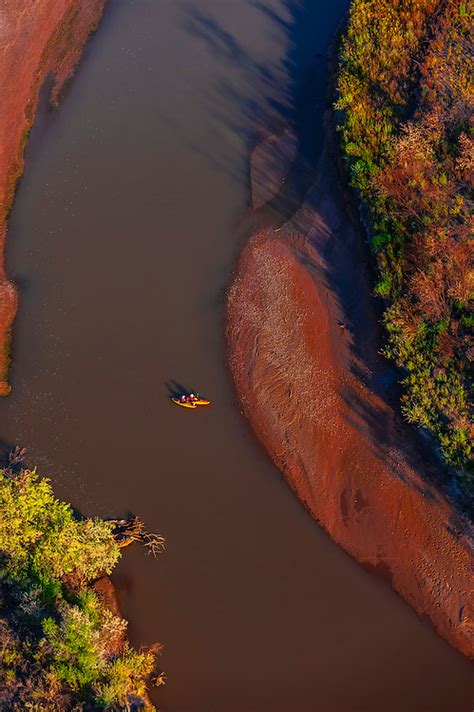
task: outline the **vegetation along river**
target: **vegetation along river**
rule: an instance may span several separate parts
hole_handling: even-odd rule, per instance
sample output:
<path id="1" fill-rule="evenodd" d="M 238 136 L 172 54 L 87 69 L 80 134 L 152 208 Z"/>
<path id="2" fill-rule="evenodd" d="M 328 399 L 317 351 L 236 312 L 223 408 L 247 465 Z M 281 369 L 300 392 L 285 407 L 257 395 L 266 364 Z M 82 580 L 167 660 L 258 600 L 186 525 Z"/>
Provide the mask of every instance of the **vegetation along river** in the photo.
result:
<path id="1" fill-rule="evenodd" d="M 318 528 L 262 451 L 237 408 L 227 367 L 224 334 L 225 291 L 245 236 L 241 221 L 249 202 L 249 154 L 263 131 L 290 123 L 314 134 L 308 161 L 318 158 L 325 96 L 325 51 L 349 3 L 344 0 L 111 0 L 57 111 L 50 111 L 43 99 L 27 148 L 25 171 L 9 223 L 7 270 L 20 289 L 20 308 L 13 332 L 12 395 L 0 403 L 2 441 L 26 446 L 29 462 L 53 478 L 56 493 L 88 515 L 121 515 L 131 510 L 167 539 L 167 551 L 155 561 L 138 549 L 128 552 L 115 577 L 122 611 L 130 621 L 130 638 L 136 646 L 160 640 L 168 683 L 159 696 L 160 709 L 169 712 L 396 712 L 469 712 L 470 664 L 430 629 L 385 583 L 356 564 Z M 174 382 L 199 390 L 214 400 L 213 408 L 193 413 L 172 407 L 167 397 Z"/>

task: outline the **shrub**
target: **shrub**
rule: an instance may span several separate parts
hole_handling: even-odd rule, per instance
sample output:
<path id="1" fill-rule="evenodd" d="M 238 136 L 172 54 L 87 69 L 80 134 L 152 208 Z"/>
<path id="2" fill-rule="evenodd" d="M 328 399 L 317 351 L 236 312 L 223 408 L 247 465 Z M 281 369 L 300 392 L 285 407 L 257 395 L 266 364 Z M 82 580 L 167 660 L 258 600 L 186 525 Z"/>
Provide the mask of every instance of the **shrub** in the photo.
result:
<path id="1" fill-rule="evenodd" d="M 154 667 L 155 662 L 153 653 L 138 653 L 125 644 L 124 650 L 121 656 L 108 665 L 106 680 L 99 684 L 97 688 L 97 698 L 102 707 L 110 707 L 118 701 L 124 701 L 129 694 L 130 689 L 134 689 L 136 695 L 143 696 L 146 691 L 145 681 L 150 675 Z"/>
<path id="2" fill-rule="evenodd" d="M 126 621 L 110 611 L 87 584 L 99 575 L 111 571 L 120 554 L 110 523 L 95 519 L 80 519 L 74 516 L 71 506 L 55 499 L 49 480 L 38 478 L 35 471 L 24 470 L 15 478 L 0 470 L 0 554 L 2 565 L 0 590 L 0 708 L 12 710 L 34 709 L 39 711 L 127 707 L 129 697 L 142 698 L 155 662 L 155 652 L 136 652 L 125 641 Z"/>
<path id="3" fill-rule="evenodd" d="M 2 512 L 0 519 L 0 549 L 5 555 L 4 571 L 15 578 L 33 575 L 45 581 L 72 578 L 81 583 L 92 580 L 102 573 L 110 573 L 119 557 L 120 551 L 113 537 L 112 525 L 105 521 L 89 519 L 77 520 L 70 505 L 55 499 L 50 482 L 46 479 L 39 479 L 35 471 L 26 470 L 17 478 L 9 478 L 0 471 L 0 505 Z"/>
<path id="4" fill-rule="evenodd" d="M 470 239 L 473 162 L 472 121 L 472 53 L 471 20 L 472 1 L 461 5 L 455 0 L 352 0 L 348 31 L 342 45 L 338 86 L 339 98 L 336 107 L 343 111 L 342 142 L 353 182 L 372 214 L 374 229 L 371 244 L 380 273 L 374 292 L 392 301 L 384 316 L 388 337 L 385 353 L 406 370 L 402 410 L 408 421 L 424 426 L 437 436 L 447 463 L 456 466 L 466 489 L 471 488 L 472 412 L 470 372 L 473 355 L 471 300 L 473 291 L 471 243 Z"/>

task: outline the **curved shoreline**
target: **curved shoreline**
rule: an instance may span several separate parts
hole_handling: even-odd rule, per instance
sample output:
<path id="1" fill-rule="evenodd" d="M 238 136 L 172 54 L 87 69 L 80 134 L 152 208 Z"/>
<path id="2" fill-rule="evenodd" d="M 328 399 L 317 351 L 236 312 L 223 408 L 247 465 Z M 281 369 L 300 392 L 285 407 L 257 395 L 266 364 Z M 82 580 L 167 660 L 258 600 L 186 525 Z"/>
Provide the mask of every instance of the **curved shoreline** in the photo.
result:
<path id="1" fill-rule="evenodd" d="M 0 24 L 0 37 L 3 41 L 3 51 L 0 57 L 0 90 L 3 101 L 0 123 L 0 353 L 0 396 L 8 395 L 11 390 L 8 381 L 9 354 L 11 330 L 18 306 L 17 290 L 5 273 L 4 254 L 8 214 L 14 199 L 15 188 L 23 172 L 25 144 L 36 113 L 40 88 L 48 74 L 54 74 L 54 84 L 51 95 L 52 104 L 57 104 L 59 93 L 72 74 L 79 60 L 85 43 L 100 21 L 106 0 L 43 0 L 32 5 L 28 0 L 6 0 Z"/>
<path id="2" fill-rule="evenodd" d="M 341 192 L 329 116 L 325 119 L 326 144 L 315 183 L 296 215 L 281 228 L 265 227 L 250 238 L 239 259 L 228 295 L 226 332 L 230 368 L 242 408 L 255 433 L 298 497 L 337 543 L 362 564 L 369 565 L 390 579 L 393 587 L 420 614 L 428 617 L 439 634 L 468 657 L 473 655 L 473 629 L 469 609 L 471 553 L 467 525 L 432 483 L 435 462 L 400 418 L 393 372 L 378 353 L 380 329 L 374 310 L 369 277 L 358 234 Z"/>

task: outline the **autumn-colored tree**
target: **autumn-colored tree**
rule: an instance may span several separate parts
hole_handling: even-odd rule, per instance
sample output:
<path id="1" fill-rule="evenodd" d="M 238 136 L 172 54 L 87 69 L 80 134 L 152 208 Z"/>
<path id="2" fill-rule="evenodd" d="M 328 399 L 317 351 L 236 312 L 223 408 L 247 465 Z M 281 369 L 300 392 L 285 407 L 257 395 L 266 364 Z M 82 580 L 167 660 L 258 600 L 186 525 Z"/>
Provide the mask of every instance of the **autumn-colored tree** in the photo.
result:
<path id="1" fill-rule="evenodd" d="M 470 375 L 473 354 L 472 329 L 473 324 L 472 215 L 473 158 L 472 123 L 473 108 L 471 2 L 428 0 L 353 0 L 348 30 L 342 46 L 337 108 L 342 111 L 341 134 L 353 182 L 372 214 L 371 241 L 381 275 L 374 292 L 389 300 L 384 318 L 388 334 L 386 353 L 406 370 L 402 408 L 408 420 L 426 427 L 438 437 L 447 462 L 456 466 L 467 491 L 473 486 L 470 452 L 472 447 Z"/>

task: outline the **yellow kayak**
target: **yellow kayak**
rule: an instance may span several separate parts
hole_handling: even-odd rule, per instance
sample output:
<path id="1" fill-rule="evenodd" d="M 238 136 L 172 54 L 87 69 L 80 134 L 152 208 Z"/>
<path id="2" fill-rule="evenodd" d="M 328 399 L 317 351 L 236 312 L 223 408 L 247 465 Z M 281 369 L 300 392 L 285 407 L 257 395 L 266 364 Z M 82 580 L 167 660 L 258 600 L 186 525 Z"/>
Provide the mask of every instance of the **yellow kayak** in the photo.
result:
<path id="1" fill-rule="evenodd" d="M 196 409 L 196 404 L 188 401 L 183 402 L 180 400 L 176 398 L 171 398 L 171 401 L 176 404 L 182 407 L 187 408 Z"/>

